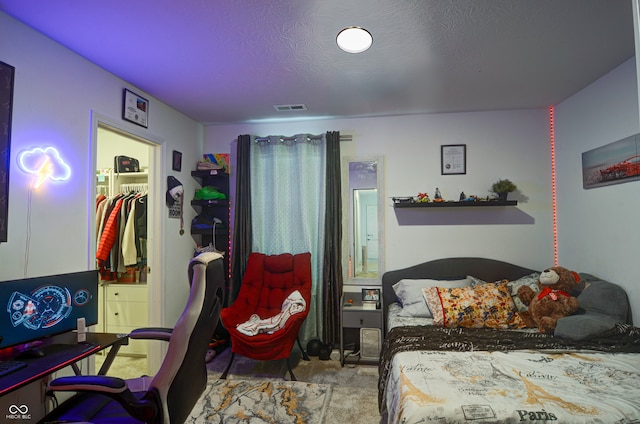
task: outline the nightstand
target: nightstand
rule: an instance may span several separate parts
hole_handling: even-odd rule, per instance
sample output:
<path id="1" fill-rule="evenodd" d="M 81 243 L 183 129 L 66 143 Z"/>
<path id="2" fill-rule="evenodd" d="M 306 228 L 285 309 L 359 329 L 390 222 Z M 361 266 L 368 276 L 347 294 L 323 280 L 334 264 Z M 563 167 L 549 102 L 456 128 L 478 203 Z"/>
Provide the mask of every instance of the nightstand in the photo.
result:
<path id="1" fill-rule="evenodd" d="M 349 362 L 345 356 L 344 350 L 346 341 L 356 339 L 359 345 L 360 329 L 364 329 L 379 330 L 379 334 L 377 331 L 371 331 L 375 338 L 379 338 L 380 345 L 382 341 L 383 317 L 382 309 L 364 309 L 359 292 L 348 295 L 343 294 L 341 299 L 340 320 L 340 357 L 341 365 L 344 366 L 345 362 Z M 365 359 L 358 356 L 356 360 L 359 363 L 368 363 L 377 364 L 380 359 Z M 349 298 L 353 299 L 353 303 L 348 302 Z M 377 351 L 377 344 L 373 349 Z M 360 350 L 364 347 L 360 345 Z"/>

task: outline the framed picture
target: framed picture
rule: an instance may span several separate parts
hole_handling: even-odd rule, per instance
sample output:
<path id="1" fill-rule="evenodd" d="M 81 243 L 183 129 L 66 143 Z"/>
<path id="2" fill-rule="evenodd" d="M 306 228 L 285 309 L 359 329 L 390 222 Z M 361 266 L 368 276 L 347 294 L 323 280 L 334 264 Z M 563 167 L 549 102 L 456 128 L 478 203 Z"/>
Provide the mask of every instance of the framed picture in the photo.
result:
<path id="1" fill-rule="evenodd" d="M 182 157 L 182 153 L 174 150 L 173 152 L 172 169 L 172 170 L 180 172 L 181 170 Z"/>
<path id="2" fill-rule="evenodd" d="M 380 289 L 376 289 L 364 288 L 362 290 L 362 298 L 363 302 L 369 301 L 372 302 L 380 302 L 380 293 L 381 293 Z"/>
<path id="3" fill-rule="evenodd" d="M 0 61 L 0 243 L 8 241 L 8 218 L 9 184 L 10 158 L 12 116 L 12 110 L 15 68 L 12 66 Z"/>
<path id="4" fill-rule="evenodd" d="M 582 165 L 583 189 L 590 189 L 610 185 L 636 181 L 640 181 L 640 156 L 637 155 L 640 150 L 640 142 L 636 134 L 582 153 Z"/>
<path id="5" fill-rule="evenodd" d="M 466 174 L 466 144 L 459 144 L 457 145 L 441 145 L 441 174 L 444 175 Z"/>
<path id="6" fill-rule="evenodd" d="M 146 128 L 148 127 L 148 114 L 149 104 L 148 100 L 125 88 L 123 98 L 123 119 L 129 121 Z"/>

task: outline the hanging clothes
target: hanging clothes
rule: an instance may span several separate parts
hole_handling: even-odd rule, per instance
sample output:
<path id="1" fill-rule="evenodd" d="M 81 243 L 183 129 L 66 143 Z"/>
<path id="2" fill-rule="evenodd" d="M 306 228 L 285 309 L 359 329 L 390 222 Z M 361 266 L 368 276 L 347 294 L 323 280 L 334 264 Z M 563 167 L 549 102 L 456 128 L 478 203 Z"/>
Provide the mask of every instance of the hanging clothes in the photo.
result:
<path id="1" fill-rule="evenodd" d="M 118 230 L 119 213 L 124 199 L 120 198 L 115 201 L 113 209 L 108 214 L 107 220 L 104 226 L 97 250 L 96 256 L 99 261 L 103 261 L 103 263 L 108 259 L 112 248 L 117 238 Z"/>
<path id="2" fill-rule="evenodd" d="M 140 257 L 139 252 L 136 246 L 135 221 L 136 223 L 135 212 L 137 204 L 137 198 L 131 200 L 128 205 L 129 207 L 126 220 L 125 225 L 121 226 L 123 230 L 122 237 L 122 242 L 123 266 L 129 266 L 138 264 Z"/>
<path id="3" fill-rule="evenodd" d="M 118 280 L 124 282 L 135 282 L 137 273 L 141 274 L 146 265 L 146 239 L 147 235 L 146 206 L 147 193 L 129 192 L 127 193 L 120 193 L 110 198 L 101 196 L 96 201 L 96 236 L 97 244 L 96 259 L 102 278 L 109 281 Z M 134 188 L 141 189 L 146 188 L 146 184 L 136 184 Z"/>
<path id="4" fill-rule="evenodd" d="M 135 219 L 135 234 L 136 248 L 142 264 L 146 264 L 147 262 L 147 210 L 147 195 L 144 195 L 137 199 L 136 200 L 136 205 L 134 217 Z"/>

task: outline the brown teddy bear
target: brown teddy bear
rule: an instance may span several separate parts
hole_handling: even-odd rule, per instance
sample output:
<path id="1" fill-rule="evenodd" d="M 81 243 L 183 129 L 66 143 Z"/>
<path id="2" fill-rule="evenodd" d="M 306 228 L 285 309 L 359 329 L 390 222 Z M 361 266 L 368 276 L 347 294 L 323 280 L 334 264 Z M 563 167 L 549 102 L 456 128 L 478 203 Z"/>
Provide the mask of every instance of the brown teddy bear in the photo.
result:
<path id="1" fill-rule="evenodd" d="M 553 333 L 559 319 L 572 314 L 578 310 L 579 306 L 577 298 L 570 295 L 571 290 L 577 286 L 580 281 L 579 275 L 575 272 L 562 267 L 556 266 L 543 271 L 539 277 L 538 286 L 540 290 L 537 294 L 531 287 L 524 285 L 519 288 L 517 294 L 524 304 L 529 306 L 527 311 L 521 313 L 521 317 L 526 323 L 528 327 L 537 327 L 541 333 Z"/>

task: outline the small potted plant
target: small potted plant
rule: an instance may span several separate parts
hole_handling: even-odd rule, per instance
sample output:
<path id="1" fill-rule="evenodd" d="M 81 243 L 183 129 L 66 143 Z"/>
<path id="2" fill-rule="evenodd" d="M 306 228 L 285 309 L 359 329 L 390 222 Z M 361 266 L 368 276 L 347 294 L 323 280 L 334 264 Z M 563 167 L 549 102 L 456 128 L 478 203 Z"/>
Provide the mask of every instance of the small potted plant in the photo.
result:
<path id="1" fill-rule="evenodd" d="M 508 179 L 500 179 L 493 183 L 490 191 L 497 194 L 498 200 L 503 201 L 507 200 L 508 193 L 515 191 L 518 187 Z"/>

